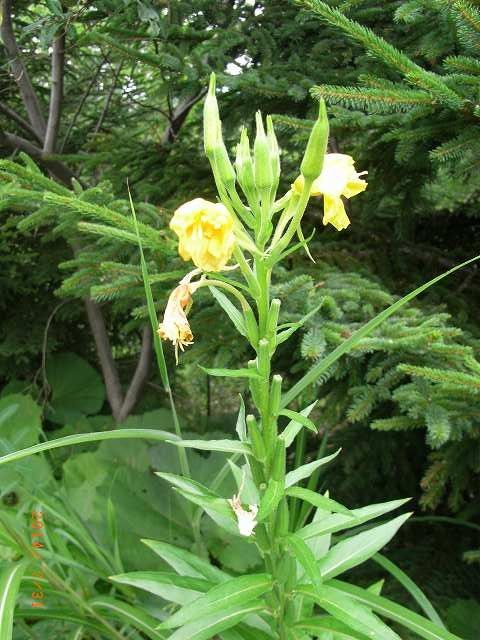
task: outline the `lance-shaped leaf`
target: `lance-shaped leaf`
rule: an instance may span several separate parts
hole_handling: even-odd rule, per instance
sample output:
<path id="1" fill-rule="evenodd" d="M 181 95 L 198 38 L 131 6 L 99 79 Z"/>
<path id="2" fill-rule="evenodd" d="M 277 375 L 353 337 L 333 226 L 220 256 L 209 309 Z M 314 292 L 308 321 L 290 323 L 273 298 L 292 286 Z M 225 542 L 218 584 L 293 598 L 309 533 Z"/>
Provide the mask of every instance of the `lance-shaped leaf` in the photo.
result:
<path id="1" fill-rule="evenodd" d="M 458 270 L 479 259 L 480 256 L 476 256 L 447 271 L 414 290 L 393 304 L 359 329 L 355 333 L 309 370 L 282 398 L 281 403 L 283 407 L 287 406 L 307 387 L 318 379 L 334 362 L 354 348 L 358 344 L 360 340 L 367 336 L 383 322 L 408 302 L 439 281 Z"/>
<path id="2" fill-rule="evenodd" d="M 301 595 L 314 599 L 321 607 L 335 618 L 348 625 L 353 630 L 365 635 L 372 640 L 401 640 L 400 637 L 381 620 L 367 607 L 360 604 L 338 590 L 324 584 L 321 588 L 320 593 L 312 586 L 308 585 L 297 587 L 296 592 Z"/>
<path id="3" fill-rule="evenodd" d="M 286 323 L 278 327 L 278 333 L 276 339 L 278 345 L 284 342 L 296 331 L 300 328 L 314 315 L 318 312 L 323 305 L 323 300 L 320 304 L 311 311 L 304 316 L 300 321 L 290 323 Z M 304 243 L 300 243 L 300 247 L 301 245 Z"/>
<path id="4" fill-rule="evenodd" d="M 167 440 L 168 443 L 184 448 L 191 448 L 210 451 L 218 451 L 230 453 L 235 453 L 247 455 L 251 455 L 252 452 L 250 446 L 246 443 L 233 440 L 223 439 L 225 440 Z"/>
<path id="5" fill-rule="evenodd" d="M 219 377 L 246 378 L 253 378 L 257 379 L 260 378 L 260 375 L 256 369 L 252 368 L 231 369 L 219 368 L 207 368 L 200 366 L 201 369 L 210 376 Z"/>
<path id="6" fill-rule="evenodd" d="M 285 442 L 286 449 L 291 445 L 299 431 L 305 426 L 303 422 L 295 418 L 292 418 L 285 428 L 280 436 Z M 300 414 L 303 418 L 307 418 L 317 403 L 315 400 L 313 403 L 309 405 L 300 412 Z M 315 431 L 316 434 L 316 428 Z"/>
<path id="7" fill-rule="evenodd" d="M 352 517 L 354 517 L 350 510 L 345 507 L 341 504 L 325 496 L 305 488 L 299 487 L 291 487 L 286 490 L 286 495 L 292 496 L 303 500 L 321 509 L 328 511 L 342 513 Z"/>
<path id="8" fill-rule="evenodd" d="M 28 563 L 24 561 L 17 563 L 4 565 L 0 572 L 0 640 L 11 640 L 13 629 L 13 614 L 22 577 Z"/>
<path id="9" fill-rule="evenodd" d="M 259 597 L 272 588 L 272 577 L 266 573 L 248 576 L 242 576 L 228 581 L 214 587 L 204 595 L 200 597 L 193 602 L 183 607 L 160 626 L 160 628 L 173 628 L 181 626 L 200 618 L 208 616 L 232 606 L 243 605 Z"/>
<path id="10" fill-rule="evenodd" d="M 102 596 L 90 601 L 88 605 L 94 609 L 98 609 L 107 614 L 111 617 L 123 623 L 136 628 L 152 640 L 165 640 L 166 636 L 161 632 L 155 629 L 157 620 L 139 607 L 133 606 L 108 596 Z"/>
<path id="11" fill-rule="evenodd" d="M 316 637 L 324 638 L 332 638 L 335 640 L 368 640 L 367 636 L 354 631 L 345 623 L 329 615 L 323 615 L 299 620 L 294 624 L 294 628 L 304 631 Z"/>
<path id="12" fill-rule="evenodd" d="M 140 540 L 175 570 L 180 575 L 200 578 L 204 578 L 215 584 L 231 579 L 229 575 L 198 556 L 186 550 L 166 542 L 146 539 Z"/>
<path id="13" fill-rule="evenodd" d="M 140 571 L 116 575 L 109 578 L 112 582 L 129 585 L 159 596 L 168 601 L 183 605 L 197 599 L 200 594 L 207 591 L 211 588 L 212 583 L 205 579 L 186 576 L 180 576 L 172 572 Z"/>
<path id="14" fill-rule="evenodd" d="M 228 316 L 237 330 L 242 336 L 247 337 L 247 332 L 244 318 L 242 314 L 229 299 L 229 298 L 220 291 L 215 286 L 210 286 L 209 288 L 213 296 L 217 301 Z"/>
<path id="15" fill-rule="evenodd" d="M 248 615 L 261 611 L 265 607 L 256 603 L 243 604 L 225 608 L 221 611 L 205 617 L 198 618 L 191 622 L 185 625 L 169 636 L 169 640 L 208 640 L 217 634 L 236 625 Z"/>
<path id="16" fill-rule="evenodd" d="M 245 415 L 246 413 L 245 408 L 245 404 L 241 395 L 239 395 L 240 401 L 240 406 L 239 411 L 237 416 L 236 427 L 236 431 L 238 435 L 240 441 L 244 441 L 247 440 L 247 433 Z"/>
<path id="17" fill-rule="evenodd" d="M 340 574 L 349 569 L 362 563 L 371 557 L 391 540 L 402 524 L 410 517 L 411 513 L 407 513 L 400 516 L 391 521 L 360 533 L 340 542 L 331 548 L 325 556 L 320 560 L 319 564 L 320 570 L 324 579 L 331 578 Z"/>
<path id="18" fill-rule="evenodd" d="M 315 425 L 312 420 L 311 420 L 300 412 L 284 409 L 279 412 L 279 414 L 288 417 L 292 421 L 298 422 L 305 427 L 317 435 L 317 430 Z"/>
<path id="19" fill-rule="evenodd" d="M 285 487 L 287 488 L 295 484 L 308 477 L 319 467 L 329 463 L 332 460 L 340 453 L 341 449 L 333 454 L 307 464 L 303 465 L 285 475 Z"/>
<path id="20" fill-rule="evenodd" d="M 355 601 L 368 607 L 382 616 L 390 619 L 411 630 L 416 634 L 426 640 L 462 640 L 457 636 L 420 615 L 384 597 L 372 593 L 367 590 L 339 580 L 333 579 L 328 583 L 342 594 L 346 595 Z"/>
<path id="21" fill-rule="evenodd" d="M 299 563 L 303 568 L 306 574 L 311 581 L 314 587 L 318 589 L 322 581 L 322 577 L 318 567 L 316 559 L 312 551 L 303 539 L 295 534 L 291 534 L 285 537 L 285 541 L 288 546 Z"/>
<path id="22" fill-rule="evenodd" d="M 313 522 L 299 530 L 297 534 L 301 536 L 304 540 L 312 539 L 326 534 L 333 533 L 360 525 L 391 511 L 405 504 L 410 498 L 369 505 L 365 507 L 357 509 L 352 509 L 349 516 L 339 513 L 330 515 L 317 522 Z"/>

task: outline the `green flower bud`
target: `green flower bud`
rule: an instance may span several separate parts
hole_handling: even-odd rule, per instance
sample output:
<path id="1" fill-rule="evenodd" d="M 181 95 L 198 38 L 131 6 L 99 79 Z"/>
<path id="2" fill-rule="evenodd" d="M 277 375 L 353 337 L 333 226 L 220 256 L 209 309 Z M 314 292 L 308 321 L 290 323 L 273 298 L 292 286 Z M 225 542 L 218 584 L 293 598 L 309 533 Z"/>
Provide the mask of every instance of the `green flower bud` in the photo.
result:
<path id="1" fill-rule="evenodd" d="M 257 423 L 253 415 L 250 414 L 246 416 L 247 431 L 249 438 L 251 442 L 254 455 L 257 460 L 266 460 L 266 452 L 265 447 L 261 433 Z"/>
<path id="2" fill-rule="evenodd" d="M 231 188 L 235 185 L 236 177 L 235 171 L 230 160 L 229 156 L 221 135 L 221 131 L 218 132 L 217 143 L 213 150 L 213 158 L 217 168 L 220 179 L 227 189 Z"/>
<path id="3" fill-rule="evenodd" d="M 324 101 L 320 100 L 318 117 L 312 129 L 301 165 L 301 173 L 306 179 L 315 180 L 321 173 L 328 142 L 329 130 L 328 118 Z"/>
<path id="4" fill-rule="evenodd" d="M 236 155 L 235 166 L 239 183 L 246 195 L 255 193 L 255 185 L 254 168 L 250 150 L 250 145 L 247 130 L 243 126 L 241 133 Z"/>
<path id="5" fill-rule="evenodd" d="M 281 168 L 280 163 L 280 153 L 278 144 L 276 136 L 274 130 L 272 118 L 269 114 L 266 119 L 267 125 L 267 140 L 269 145 L 270 153 L 270 159 L 271 163 L 273 180 L 275 185 L 277 185 L 280 177 L 280 172 Z"/>
<path id="6" fill-rule="evenodd" d="M 285 475 L 286 453 L 285 445 L 285 441 L 281 438 L 277 438 L 275 450 L 272 462 L 271 472 L 271 476 L 274 480 L 278 481 L 283 482 Z"/>
<path id="7" fill-rule="evenodd" d="M 272 377 L 270 400 L 270 414 L 274 417 L 278 415 L 280 409 L 281 395 L 282 377 L 277 374 Z"/>
<path id="8" fill-rule="evenodd" d="M 209 89 L 204 104 L 204 147 L 207 157 L 212 154 L 217 146 L 219 134 L 221 136 L 221 124 L 217 100 L 215 95 L 216 79 L 215 75 L 213 72 L 210 77 Z"/>
<path id="9" fill-rule="evenodd" d="M 256 118 L 256 123 L 257 127 L 256 136 L 254 144 L 254 167 L 255 183 L 258 190 L 270 190 L 273 183 L 272 164 L 271 166 L 269 143 L 265 134 L 261 113 L 257 111 Z"/>

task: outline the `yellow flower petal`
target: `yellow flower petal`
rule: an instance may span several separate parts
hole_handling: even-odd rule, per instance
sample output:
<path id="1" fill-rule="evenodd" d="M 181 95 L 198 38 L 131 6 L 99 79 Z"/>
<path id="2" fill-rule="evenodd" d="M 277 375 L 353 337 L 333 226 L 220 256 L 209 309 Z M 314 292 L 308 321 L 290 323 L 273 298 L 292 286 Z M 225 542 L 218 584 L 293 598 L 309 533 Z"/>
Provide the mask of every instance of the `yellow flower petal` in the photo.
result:
<path id="1" fill-rule="evenodd" d="M 233 252 L 235 241 L 233 230 L 234 220 L 224 205 L 220 203 L 212 203 L 201 198 L 197 198 L 180 206 L 175 212 L 170 223 L 170 227 L 179 236 L 179 254 L 185 260 L 191 259 L 197 267 L 204 271 L 220 271 L 229 260 Z"/>
<path id="2" fill-rule="evenodd" d="M 343 202 L 340 197 L 332 197 L 325 195 L 324 198 L 324 211 L 323 224 L 326 225 L 330 223 L 338 230 L 342 230 L 348 227 L 350 223 L 350 221 L 346 213 Z"/>

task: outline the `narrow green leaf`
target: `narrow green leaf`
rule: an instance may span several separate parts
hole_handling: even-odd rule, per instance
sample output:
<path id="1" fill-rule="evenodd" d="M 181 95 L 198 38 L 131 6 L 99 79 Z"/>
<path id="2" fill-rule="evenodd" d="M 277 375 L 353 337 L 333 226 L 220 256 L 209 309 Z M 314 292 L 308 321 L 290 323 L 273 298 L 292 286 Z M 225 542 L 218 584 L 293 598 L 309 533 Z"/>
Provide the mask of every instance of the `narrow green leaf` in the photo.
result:
<path id="1" fill-rule="evenodd" d="M 11 640 L 13 631 L 13 615 L 21 580 L 27 566 L 27 562 L 23 561 L 14 564 L 10 563 L 4 564 L 0 571 L 0 640 Z"/>
<path id="2" fill-rule="evenodd" d="M 168 441 L 169 443 L 182 448 L 191 448 L 210 451 L 218 451 L 230 453 L 234 453 L 247 455 L 251 455 L 252 451 L 249 445 L 235 440 L 180 440 Z"/>
<path id="3" fill-rule="evenodd" d="M 286 495 L 292 496 L 303 500 L 319 508 L 332 512 L 336 512 L 345 514 L 353 518 L 351 511 L 339 503 L 325 496 L 305 488 L 297 487 L 291 487 L 286 490 Z"/>
<path id="4" fill-rule="evenodd" d="M 259 597 L 272 588 L 272 578 L 267 574 L 259 574 L 255 575 L 238 577 L 213 587 L 210 591 L 193 602 L 183 607 L 159 627 L 169 629 L 181 626 L 199 618 L 209 616 L 226 608 L 244 604 Z"/>
<path id="5" fill-rule="evenodd" d="M 146 539 L 142 539 L 142 542 L 174 569 L 180 575 L 200 578 L 204 578 L 212 583 L 216 584 L 230 579 L 230 576 L 205 560 L 186 550 L 166 542 Z"/>
<path id="6" fill-rule="evenodd" d="M 358 342 L 378 327 L 381 323 L 392 315 L 404 305 L 434 284 L 458 270 L 479 259 L 480 255 L 475 257 L 456 266 L 417 288 L 396 302 L 367 323 L 308 371 L 282 398 L 281 403 L 282 407 L 288 406 L 303 390 L 318 379 L 335 361 L 355 347 Z"/>
<path id="7" fill-rule="evenodd" d="M 284 342 L 293 335 L 293 333 L 303 326 L 308 320 L 320 310 L 324 303 L 322 302 L 313 309 L 313 310 L 306 314 L 300 321 L 292 323 L 286 323 L 278 327 L 279 331 L 276 338 L 277 345 Z M 301 245 L 302 243 L 298 243 Z"/>
<path id="8" fill-rule="evenodd" d="M 259 378 L 260 376 L 257 370 L 253 369 L 246 368 L 236 369 L 214 368 L 206 368 L 199 365 L 202 370 L 209 375 L 216 377 L 246 378 Z"/>
<path id="9" fill-rule="evenodd" d="M 0 457 L 0 465 L 6 463 L 22 459 L 31 455 L 45 451 L 66 446 L 107 440 L 124 439 L 142 439 L 169 442 L 173 444 L 174 440 L 177 436 L 172 433 L 164 431 L 151 429 L 118 429 L 113 430 L 83 434 L 76 434 L 41 443 Z"/>
<path id="10" fill-rule="evenodd" d="M 285 537 L 285 541 L 302 567 L 315 588 L 319 588 L 322 582 L 322 577 L 318 567 L 316 559 L 312 551 L 303 539 L 295 534 L 291 534 Z"/>
<path id="11" fill-rule="evenodd" d="M 301 466 L 286 474 L 285 479 L 285 487 L 287 488 L 295 484 L 308 477 L 319 467 L 329 463 L 332 460 L 340 453 L 341 449 L 335 452 L 335 453 L 312 462 Z"/>
<path id="12" fill-rule="evenodd" d="M 242 314 L 229 299 L 229 298 L 220 291 L 215 286 L 210 286 L 209 289 L 214 297 L 231 320 L 237 330 L 242 336 L 247 337 L 247 332 L 243 315 Z"/>
<path id="13" fill-rule="evenodd" d="M 258 511 L 257 521 L 262 521 L 276 509 L 284 494 L 284 487 L 282 482 L 271 479 L 268 484 L 266 491 L 261 498 L 259 512 Z"/>
<path id="14" fill-rule="evenodd" d="M 375 595 L 364 589 L 339 580 L 334 579 L 329 582 L 335 589 L 352 598 L 356 601 L 369 607 L 381 615 L 394 621 L 409 629 L 426 640 L 460 640 L 462 639 L 446 630 L 420 615 L 415 613 L 404 607 L 393 602 L 382 596 Z"/>
<path id="15" fill-rule="evenodd" d="M 197 493 L 193 493 L 179 488 L 174 489 L 186 499 L 200 507 L 221 527 L 225 529 L 232 535 L 240 535 L 238 529 L 236 520 L 232 509 L 226 499 L 220 498 L 210 495 L 205 495 Z"/>
<path id="16" fill-rule="evenodd" d="M 89 601 L 89 605 L 94 609 L 99 609 L 107 613 L 112 617 L 139 630 L 153 640 L 165 640 L 165 635 L 154 628 L 157 624 L 157 620 L 138 607 L 130 605 L 108 596 L 102 596 Z"/>
<path id="17" fill-rule="evenodd" d="M 347 625 L 340 620 L 328 615 L 323 615 L 302 619 L 295 623 L 294 627 L 307 632 L 312 635 L 328 638 L 330 637 L 334 640 L 367 640 L 367 636 L 354 631 Z"/>
<path id="18" fill-rule="evenodd" d="M 81 625 L 85 627 L 96 631 L 102 634 L 108 633 L 104 626 L 95 621 L 84 618 L 80 615 L 73 613 L 71 607 L 61 607 L 35 608 L 31 607 L 25 608 L 17 608 L 15 611 L 15 621 L 20 619 L 29 621 L 33 619 L 36 620 L 46 619 L 51 620 L 60 620 Z"/>
<path id="19" fill-rule="evenodd" d="M 212 583 L 205 579 L 186 576 L 180 576 L 172 572 L 139 571 L 116 575 L 109 578 L 114 583 L 126 584 L 143 590 L 161 597 L 166 600 L 183 605 L 197 599 L 199 595 L 211 589 Z"/>
<path id="20" fill-rule="evenodd" d="M 170 636 L 168 640 L 208 640 L 217 634 L 236 625 L 244 618 L 248 615 L 261 611 L 264 606 L 256 604 L 247 604 L 225 608 L 220 612 L 205 617 L 199 618 L 182 627 Z"/>
<path id="21" fill-rule="evenodd" d="M 387 513 L 405 504 L 410 499 L 401 499 L 383 503 L 379 503 L 356 509 L 352 509 L 349 516 L 342 514 L 333 514 L 325 517 L 317 522 L 314 522 L 304 527 L 297 532 L 304 540 L 313 539 L 317 537 L 358 526 Z"/>
<path id="22" fill-rule="evenodd" d="M 351 537 L 341 541 L 330 549 L 326 555 L 320 560 L 319 564 L 320 570 L 324 579 L 332 578 L 355 566 L 362 563 L 371 557 L 390 541 L 400 527 L 411 515 L 411 512 L 400 516 L 391 521 L 360 533 Z"/>
<path id="23" fill-rule="evenodd" d="M 156 475 L 178 488 L 189 492 L 198 495 L 208 496 L 212 498 L 220 498 L 220 496 L 213 492 L 205 486 L 197 482 L 183 476 L 164 472 L 155 472 Z"/>
<path id="24" fill-rule="evenodd" d="M 239 395 L 240 399 L 240 406 L 237 418 L 236 425 L 236 431 L 238 435 L 240 441 L 244 441 L 247 440 L 247 433 L 245 415 L 246 414 L 244 401 L 241 395 Z"/>
<path id="25" fill-rule="evenodd" d="M 303 423 L 297 420 L 293 419 L 287 425 L 280 436 L 285 442 L 286 449 L 290 446 L 298 433 L 302 428 L 304 426 Z M 304 417 L 308 417 L 311 412 L 316 405 L 318 401 L 314 401 L 300 412 L 300 415 Z"/>
<path id="26" fill-rule="evenodd" d="M 291 421 L 297 422 L 311 431 L 317 435 L 317 429 L 313 421 L 301 413 L 286 409 L 284 409 L 279 412 L 279 415 L 285 416 L 291 419 Z"/>
<path id="27" fill-rule="evenodd" d="M 300 595 L 312 598 L 326 611 L 334 617 L 349 626 L 355 631 L 365 635 L 372 640 L 401 640 L 399 636 L 374 614 L 370 609 L 351 598 L 337 589 L 332 588 L 329 584 L 323 584 L 320 589 L 320 593 L 309 585 L 301 586 L 295 591 Z"/>
<path id="28" fill-rule="evenodd" d="M 445 629 L 445 625 L 431 603 L 423 592 L 406 573 L 401 570 L 398 566 L 382 555 L 378 553 L 371 558 L 398 580 L 402 585 L 411 595 L 432 622 Z"/>

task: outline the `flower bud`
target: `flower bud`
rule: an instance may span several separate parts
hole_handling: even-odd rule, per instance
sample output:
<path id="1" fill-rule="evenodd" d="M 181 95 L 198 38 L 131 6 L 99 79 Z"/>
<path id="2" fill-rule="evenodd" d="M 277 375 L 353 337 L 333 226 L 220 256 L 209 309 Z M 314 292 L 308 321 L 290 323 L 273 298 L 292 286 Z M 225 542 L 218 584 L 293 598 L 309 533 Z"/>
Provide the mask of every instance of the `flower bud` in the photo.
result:
<path id="1" fill-rule="evenodd" d="M 301 165 L 301 174 L 309 180 L 315 180 L 321 173 L 328 142 L 329 130 L 328 118 L 324 101 L 321 99 L 319 107 L 319 115 L 312 129 Z"/>
<path id="2" fill-rule="evenodd" d="M 246 194 L 253 194 L 255 190 L 255 182 L 253 162 L 251 157 L 249 140 L 246 128 L 242 128 L 239 144 L 237 146 L 237 151 L 236 155 L 235 166 L 239 183 Z"/>
<path id="3" fill-rule="evenodd" d="M 257 189 L 261 191 L 270 189 L 273 183 L 272 165 L 271 165 L 269 144 L 265 133 L 261 115 L 261 113 L 257 111 L 256 118 L 257 131 L 254 146 L 254 168 L 255 182 Z"/>
<path id="4" fill-rule="evenodd" d="M 273 416 L 277 416 L 280 410 L 281 396 L 282 377 L 277 374 L 272 377 L 270 400 L 270 414 Z"/>
<path id="5" fill-rule="evenodd" d="M 272 118 L 269 114 L 266 119 L 267 125 L 267 140 L 269 145 L 271 166 L 272 166 L 272 173 L 274 184 L 277 185 L 280 177 L 280 153 L 278 144 L 276 136 L 274 130 Z"/>
<path id="6" fill-rule="evenodd" d="M 250 414 L 246 418 L 247 429 L 249 438 L 251 442 L 254 455 L 257 460 L 266 460 L 266 452 L 264 442 L 258 426 L 254 416 Z"/>
<path id="7" fill-rule="evenodd" d="M 209 89 L 204 104 L 204 147 L 207 157 L 213 153 L 218 143 L 218 138 L 221 134 L 221 125 L 217 100 L 215 95 L 216 79 L 215 75 L 213 72 L 210 77 Z"/>
<path id="8" fill-rule="evenodd" d="M 222 182 L 228 189 L 234 186 L 236 179 L 236 175 L 221 135 L 221 131 L 219 131 L 217 139 L 217 144 L 213 150 L 213 157 L 218 171 L 219 177 Z"/>

